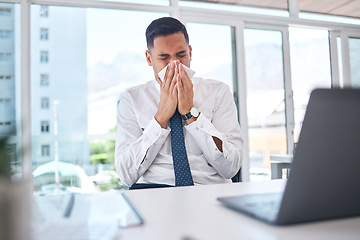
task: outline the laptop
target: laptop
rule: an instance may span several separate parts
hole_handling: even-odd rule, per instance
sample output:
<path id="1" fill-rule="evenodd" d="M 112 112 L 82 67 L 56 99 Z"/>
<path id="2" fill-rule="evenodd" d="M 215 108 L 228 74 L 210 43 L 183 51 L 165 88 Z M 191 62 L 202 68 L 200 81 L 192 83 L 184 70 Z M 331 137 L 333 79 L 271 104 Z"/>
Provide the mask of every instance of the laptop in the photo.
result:
<path id="1" fill-rule="evenodd" d="M 284 192 L 278 193 L 243 195 L 231 197 L 221 197 L 217 199 L 228 207 L 266 222 L 276 225 L 283 225 L 338 218 L 360 216 L 360 89 L 316 89 L 311 94 L 302 127 L 287 183 Z"/>

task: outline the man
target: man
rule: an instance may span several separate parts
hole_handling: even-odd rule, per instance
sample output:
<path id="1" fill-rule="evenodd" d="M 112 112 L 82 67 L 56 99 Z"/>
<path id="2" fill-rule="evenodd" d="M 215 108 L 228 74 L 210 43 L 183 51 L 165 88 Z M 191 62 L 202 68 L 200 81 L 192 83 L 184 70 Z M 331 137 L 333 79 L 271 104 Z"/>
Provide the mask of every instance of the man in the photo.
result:
<path id="1" fill-rule="evenodd" d="M 238 172 L 242 162 L 243 139 L 237 119 L 237 113 L 231 92 L 226 84 L 217 81 L 198 78 L 190 79 L 183 66 L 190 67 L 192 48 L 189 44 L 189 38 L 185 26 L 175 18 L 165 17 L 153 21 L 146 30 L 147 49 L 145 54 L 149 66 L 152 66 L 156 80 L 151 81 L 143 85 L 131 88 L 121 95 L 118 107 L 116 147 L 115 152 L 115 166 L 121 181 L 131 187 L 134 183 L 161 184 L 167 186 L 201 184 L 210 184 L 231 182 L 231 178 Z M 177 162 L 176 157 L 173 157 L 175 147 L 171 142 L 176 138 L 170 133 L 175 131 L 170 123 L 174 113 L 180 113 L 184 120 L 181 134 L 174 134 L 185 139 L 186 154 L 180 154 L 184 157 L 191 180 L 189 184 L 178 184 L 178 177 L 182 174 L 173 167 Z M 168 65 L 164 78 L 160 79 L 158 73 Z"/>

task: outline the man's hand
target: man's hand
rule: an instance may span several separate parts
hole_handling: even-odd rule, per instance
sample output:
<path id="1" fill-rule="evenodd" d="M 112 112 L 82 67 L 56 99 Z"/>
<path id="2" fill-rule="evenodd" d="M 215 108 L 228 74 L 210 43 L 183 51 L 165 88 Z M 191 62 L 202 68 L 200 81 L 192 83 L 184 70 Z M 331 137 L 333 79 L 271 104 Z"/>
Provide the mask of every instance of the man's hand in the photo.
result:
<path id="1" fill-rule="evenodd" d="M 193 88 L 193 84 L 189 78 L 185 70 L 182 66 L 183 65 L 179 64 L 179 75 L 177 76 L 178 96 L 178 111 L 179 111 L 181 115 L 183 115 L 189 112 L 194 105 L 193 103 L 194 93 Z"/>
<path id="2" fill-rule="evenodd" d="M 165 74 L 163 83 L 159 78 L 156 79 L 160 86 L 160 101 L 158 110 L 155 116 L 155 118 L 162 128 L 166 128 L 167 123 L 172 116 L 175 112 L 178 102 L 177 79 L 179 75 L 177 72 L 178 70 L 175 69 L 175 63 L 171 62 Z"/>

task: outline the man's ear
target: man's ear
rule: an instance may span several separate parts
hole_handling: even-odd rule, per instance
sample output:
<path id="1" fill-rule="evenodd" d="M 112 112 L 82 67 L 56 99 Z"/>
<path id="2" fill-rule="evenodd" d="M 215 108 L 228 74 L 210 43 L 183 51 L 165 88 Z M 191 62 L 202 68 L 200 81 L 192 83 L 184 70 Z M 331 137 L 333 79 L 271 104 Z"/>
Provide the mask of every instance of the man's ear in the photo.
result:
<path id="1" fill-rule="evenodd" d="M 152 66 L 152 60 L 151 55 L 149 50 L 146 50 L 145 54 L 146 56 L 147 62 L 149 66 Z"/>
<path id="2" fill-rule="evenodd" d="M 192 47 L 193 46 L 189 45 L 189 50 L 190 62 L 192 59 Z"/>

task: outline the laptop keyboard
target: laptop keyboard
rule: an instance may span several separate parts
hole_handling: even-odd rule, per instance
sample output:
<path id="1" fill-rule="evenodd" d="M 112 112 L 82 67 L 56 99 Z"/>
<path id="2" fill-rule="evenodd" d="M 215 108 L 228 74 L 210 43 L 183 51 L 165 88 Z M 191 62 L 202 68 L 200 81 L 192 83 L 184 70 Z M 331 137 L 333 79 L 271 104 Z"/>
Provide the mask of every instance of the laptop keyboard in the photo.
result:
<path id="1" fill-rule="evenodd" d="M 232 202 L 237 204 L 232 205 L 239 210 L 248 214 L 265 220 L 271 222 L 275 220 L 278 214 L 283 194 L 282 191 L 278 193 L 255 194 L 243 195 L 232 198 Z"/>
<path id="2" fill-rule="evenodd" d="M 263 218 L 267 220 L 272 221 L 276 218 L 279 211 L 280 203 L 280 201 L 276 201 L 274 200 L 272 201 L 261 202 L 249 203 L 245 204 L 245 207 L 248 212 L 256 216 Z"/>

